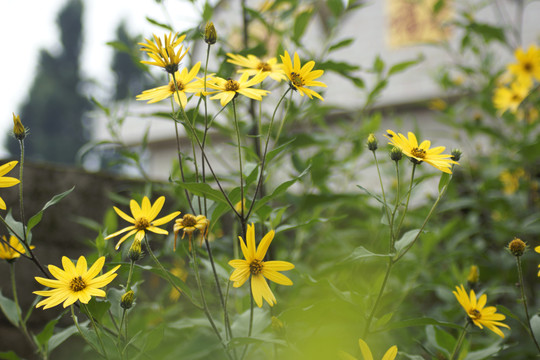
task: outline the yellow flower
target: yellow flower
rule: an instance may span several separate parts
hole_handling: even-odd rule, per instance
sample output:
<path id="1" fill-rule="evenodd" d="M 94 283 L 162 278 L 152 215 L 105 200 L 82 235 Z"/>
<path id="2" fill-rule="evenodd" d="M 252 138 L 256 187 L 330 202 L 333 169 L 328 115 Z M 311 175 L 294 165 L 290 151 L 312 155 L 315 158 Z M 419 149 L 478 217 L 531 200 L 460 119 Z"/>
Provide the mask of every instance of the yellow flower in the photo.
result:
<path id="1" fill-rule="evenodd" d="M 428 105 L 429 109 L 434 110 L 444 111 L 447 107 L 447 103 L 443 100 L 439 98 L 438 98 L 430 101 Z"/>
<path id="2" fill-rule="evenodd" d="M 536 246 L 535 248 L 535 252 L 540 253 L 540 246 Z M 537 276 L 540 277 L 540 269 Z M 540 265 L 538 265 L 538 268 L 540 268 Z"/>
<path id="3" fill-rule="evenodd" d="M 105 257 L 98 258 L 91 268 L 87 270 L 87 262 L 84 256 L 80 256 L 75 267 L 71 260 L 64 256 L 62 258 L 63 270 L 53 265 L 47 266 L 50 272 L 56 280 L 39 277 L 35 277 L 36 281 L 43 285 L 54 289 L 50 290 L 36 291 L 32 293 L 42 296 L 49 297 L 37 303 L 36 307 L 40 307 L 44 305 L 44 310 L 63 303 L 64 308 L 74 303 L 78 300 L 82 303 L 87 304 L 90 300 L 92 296 L 105 297 L 106 295 L 105 290 L 99 289 L 110 283 L 117 275 L 115 272 L 120 266 L 120 264 L 101 276 L 96 277 L 103 268 L 105 261 Z"/>
<path id="4" fill-rule="evenodd" d="M 200 245 L 202 245 L 203 239 L 207 232 L 210 221 L 203 215 L 196 216 L 189 214 L 185 214 L 182 218 L 175 221 L 174 228 L 174 250 L 176 250 L 177 236 L 180 230 L 183 230 L 182 240 L 187 232 L 189 240 L 189 250 L 191 250 L 191 245 L 192 233 L 197 229 L 201 231 L 201 236 Z"/>
<path id="5" fill-rule="evenodd" d="M 246 73 L 243 73 L 238 81 L 230 79 L 227 80 L 219 77 L 212 77 L 207 80 L 207 87 L 218 91 L 211 91 L 207 92 L 207 95 L 212 94 L 217 94 L 209 99 L 219 99 L 222 106 L 227 105 L 238 93 L 250 98 L 261 101 L 263 96 L 267 95 L 269 91 L 261 89 L 253 89 L 251 87 L 263 81 L 267 75 L 260 71 L 257 75 L 248 80 L 250 74 Z"/>
<path id="6" fill-rule="evenodd" d="M 146 43 L 137 43 L 142 46 L 141 51 L 144 51 L 154 61 L 141 61 L 141 63 L 161 67 L 171 74 L 175 73 L 178 70 L 179 64 L 183 58 L 187 53 L 189 49 L 186 49 L 184 53 L 182 53 L 183 47 L 181 44 L 185 38 L 185 35 L 179 36 L 178 32 L 173 35 L 171 31 L 167 37 L 166 33 L 163 38 L 163 44 L 161 39 L 154 34 L 154 40 L 153 41 L 146 39 Z M 176 52 L 175 50 L 179 45 L 180 47 Z"/>
<path id="7" fill-rule="evenodd" d="M 13 133 L 16 139 L 21 140 L 25 139 L 26 134 L 26 130 L 22 123 L 20 119 L 20 116 L 13 113 L 13 120 L 14 124 L 13 129 Z"/>
<path id="8" fill-rule="evenodd" d="M 515 193 L 519 188 L 521 178 L 525 177 L 525 172 L 523 168 L 518 168 L 514 171 L 504 170 L 500 173 L 499 178 L 503 185 L 503 192 L 507 195 L 511 195 Z"/>
<path id="9" fill-rule="evenodd" d="M 186 94 L 187 93 L 195 93 L 200 92 L 203 85 L 201 80 L 198 79 L 194 80 L 198 73 L 200 68 L 200 62 L 196 63 L 188 73 L 187 67 L 181 70 L 175 73 L 176 86 L 175 86 L 172 75 L 170 75 L 170 81 L 168 85 L 162 86 L 144 91 L 135 98 L 138 100 L 149 100 L 148 103 L 155 103 L 168 98 L 172 95 L 176 103 L 180 105 L 185 109 L 188 100 Z M 177 88 L 179 92 L 175 92 Z"/>
<path id="10" fill-rule="evenodd" d="M 528 52 L 524 52 L 522 48 L 518 48 L 515 52 L 515 56 L 517 61 L 516 63 L 509 64 L 507 67 L 508 71 L 516 77 L 518 82 L 521 82 L 528 85 L 528 86 L 532 85 L 533 78 L 540 81 L 540 49 L 535 46 L 536 45 L 531 45 L 527 51 Z"/>
<path id="11" fill-rule="evenodd" d="M 469 273 L 467 277 L 467 281 L 469 285 L 470 286 L 475 284 L 478 283 L 479 279 L 479 269 L 477 265 L 471 265 Z"/>
<path id="12" fill-rule="evenodd" d="M 295 90 L 298 90 L 301 96 L 307 95 L 310 99 L 314 96 L 324 101 L 323 97 L 311 89 L 307 88 L 312 86 L 327 87 L 327 85 L 319 81 L 313 81 L 323 75 L 324 71 L 322 70 L 312 70 L 315 65 L 315 61 L 309 61 L 302 67 L 300 61 L 298 54 L 295 51 L 293 63 L 289 54 L 286 50 L 284 56 L 280 56 L 284 66 L 285 75 L 287 76 L 290 82 L 290 86 Z"/>
<path id="13" fill-rule="evenodd" d="M 446 147 L 441 146 L 430 149 L 431 142 L 428 140 L 424 140 L 419 146 L 416 137 L 412 132 L 408 132 L 408 139 L 400 133 L 396 134 L 393 130 L 387 130 L 387 135 L 384 135 L 390 140 L 390 144 L 398 148 L 415 163 L 418 164 L 425 162 L 446 173 L 452 174 L 451 173 L 452 164 L 459 164 L 455 161 L 451 160 L 452 154 L 442 154 Z"/>
<path id="14" fill-rule="evenodd" d="M 188 276 L 188 272 L 185 267 L 185 261 L 183 260 L 179 260 L 181 261 L 175 264 L 175 265 L 170 271 L 173 275 L 185 282 Z M 176 301 L 180 298 L 181 294 L 177 289 L 173 288 L 170 292 L 169 295 L 169 299 L 172 301 Z"/>
<path id="15" fill-rule="evenodd" d="M 116 213 L 125 220 L 134 224 L 107 236 L 105 240 L 112 238 L 128 231 L 117 243 L 115 249 L 118 250 L 120 245 L 128 238 L 135 233 L 135 241 L 140 241 L 144 238 L 146 230 L 159 234 L 167 235 L 168 231 L 156 227 L 169 222 L 181 213 L 179 210 L 159 219 L 154 220 L 161 210 L 164 204 L 165 199 L 164 195 L 158 198 L 152 206 L 147 196 L 145 196 L 142 201 L 141 206 L 134 200 L 130 200 L 130 208 L 132 215 L 131 217 L 116 207 L 113 207 Z"/>
<path id="16" fill-rule="evenodd" d="M 276 283 L 283 285 L 293 285 L 292 281 L 288 277 L 278 272 L 289 270 L 294 268 L 293 263 L 282 261 L 263 261 L 269 246 L 274 238 L 274 231 L 272 230 L 265 235 L 257 248 L 255 242 L 255 229 L 253 223 L 247 227 L 247 239 L 246 244 L 241 236 L 239 238 L 242 252 L 244 256 L 245 260 L 239 259 L 229 261 L 229 265 L 235 268 L 229 280 L 234 282 L 233 287 L 237 288 L 241 286 L 251 277 L 251 288 L 253 297 L 258 307 L 262 307 L 263 301 L 263 297 L 271 307 L 277 302 L 265 279 L 266 278 Z"/>
<path id="17" fill-rule="evenodd" d="M 266 61 L 263 61 L 257 57 L 253 55 L 247 55 L 247 57 L 241 55 L 237 55 L 229 53 L 226 54 L 231 58 L 227 62 L 246 68 L 238 70 L 239 73 L 247 73 L 251 76 L 254 76 L 261 72 L 274 80 L 279 82 L 287 79 L 283 71 L 283 65 L 277 63 L 277 58 L 271 58 Z"/>
<path id="18" fill-rule="evenodd" d="M 373 360 L 373 356 L 369 347 L 365 341 L 359 338 L 359 346 L 364 360 Z M 396 358 L 398 350 L 397 346 L 393 345 L 395 346 L 390 347 L 387 351 L 382 358 L 382 360 L 393 360 Z M 341 352 L 340 355 L 343 360 L 356 360 L 356 358 L 345 352 Z"/>
<path id="19" fill-rule="evenodd" d="M 485 307 L 487 300 L 487 295 L 484 294 L 477 300 L 474 290 L 470 290 L 470 295 L 467 295 L 463 285 L 460 287 L 455 286 L 457 291 L 453 291 L 453 293 L 456 297 L 458 301 L 464 309 L 472 322 L 477 326 L 482 329 L 484 326 L 498 335 L 504 338 L 504 334 L 498 327 L 504 327 L 510 329 L 510 327 L 500 321 L 505 319 L 504 315 L 496 313 L 496 307 L 493 306 Z"/>
<path id="20" fill-rule="evenodd" d="M 494 107 L 498 110 L 499 115 L 509 110 L 513 113 L 516 113 L 518 108 L 521 103 L 527 96 L 531 87 L 523 83 L 519 82 L 514 82 L 508 87 L 502 86 L 495 89 L 493 100 Z"/>
<path id="21" fill-rule="evenodd" d="M 9 187 L 14 186 L 20 183 L 20 180 L 12 177 L 5 177 L 4 175 L 8 173 L 10 171 L 17 165 L 18 161 L 12 161 L 0 166 L 0 188 Z M 0 196 L 0 207 L 1 211 L 6 209 L 6 205 L 3 199 Z"/>
<path id="22" fill-rule="evenodd" d="M 3 260 L 11 261 L 20 257 L 21 255 L 26 253 L 24 246 L 20 242 L 15 236 L 11 235 L 8 242 L 5 236 L 2 236 L 3 240 L 4 241 L 0 241 L 0 259 L 5 259 Z M 34 249 L 36 246 L 30 246 L 30 249 Z"/>

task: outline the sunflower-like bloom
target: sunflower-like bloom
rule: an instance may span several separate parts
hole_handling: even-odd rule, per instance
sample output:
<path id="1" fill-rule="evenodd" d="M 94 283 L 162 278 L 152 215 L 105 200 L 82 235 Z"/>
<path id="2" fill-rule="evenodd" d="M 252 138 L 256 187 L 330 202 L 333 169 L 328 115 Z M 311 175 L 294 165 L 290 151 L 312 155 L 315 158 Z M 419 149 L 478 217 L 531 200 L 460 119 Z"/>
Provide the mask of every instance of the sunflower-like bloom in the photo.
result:
<path id="1" fill-rule="evenodd" d="M 164 195 L 158 198 L 152 206 L 150 200 L 145 196 L 142 201 L 141 206 L 134 200 L 130 200 L 130 208 L 132 215 L 131 217 L 116 207 L 113 207 L 116 213 L 125 220 L 134 224 L 107 236 L 105 240 L 112 238 L 128 231 L 118 242 L 115 247 L 116 251 L 126 239 L 135 234 L 135 241 L 141 241 L 145 235 L 145 231 L 150 231 L 159 234 L 167 235 L 169 232 L 157 227 L 167 223 L 180 214 L 180 211 L 174 212 L 164 217 L 154 220 L 161 210 L 164 204 L 165 199 Z"/>
<path id="2" fill-rule="evenodd" d="M 531 45 L 525 53 L 522 48 L 518 48 L 515 52 L 515 56 L 517 61 L 516 63 L 509 64 L 507 67 L 508 71 L 516 77 L 518 82 L 521 82 L 530 86 L 533 82 L 533 78 L 540 82 L 540 49 L 533 45 Z"/>
<path id="3" fill-rule="evenodd" d="M 20 257 L 21 255 L 26 253 L 24 246 L 20 242 L 17 237 L 11 235 L 8 242 L 5 236 L 2 236 L 3 241 L 0 241 L 0 259 L 6 260 L 10 262 Z M 34 249 L 36 246 L 30 246 L 30 249 Z"/>
<path id="4" fill-rule="evenodd" d="M 280 56 L 284 66 L 283 70 L 290 82 L 290 86 L 295 90 L 298 90 L 301 96 L 307 95 L 310 99 L 314 96 L 322 100 L 324 100 L 322 96 L 308 87 L 314 86 L 327 87 L 327 85 L 319 81 L 313 81 L 323 75 L 324 71 L 322 70 L 312 70 L 315 65 L 315 61 L 309 61 L 302 67 L 298 54 L 295 51 L 293 63 L 289 54 L 286 50 L 285 54 Z"/>
<path id="5" fill-rule="evenodd" d="M 258 307 L 262 307 L 263 301 L 263 297 L 271 307 L 277 302 L 265 279 L 266 278 L 276 283 L 283 285 L 293 285 L 292 281 L 288 277 L 278 272 L 289 270 L 294 268 L 293 263 L 282 261 L 263 261 L 269 246 L 273 240 L 275 232 L 272 230 L 265 235 L 257 248 L 255 242 L 255 229 L 253 223 L 247 227 L 247 242 L 245 243 L 241 236 L 239 238 L 242 252 L 244 256 L 245 260 L 239 259 L 229 261 L 229 265 L 235 268 L 229 279 L 234 282 L 233 287 L 237 288 L 241 286 L 251 277 L 251 283 L 252 295 Z"/>
<path id="6" fill-rule="evenodd" d="M 176 103 L 180 105 L 185 109 L 188 100 L 186 93 L 196 93 L 201 91 L 203 84 L 200 79 L 195 79 L 200 69 L 200 62 L 196 63 L 188 73 L 187 68 L 183 68 L 181 72 L 177 71 L 174 75 L 174 79 L 176 80 L 176 86 L 173 79 L 173 75 L 170 75 L 170 81 L 168 85 L 162 86 L 144 91 L 135 98 L 138 100 L 149 100 L 148 103 L 155 103 L 168 98 L 172 95 Z"/>
<path id="7" fill-rule="evenodd" d="M 178 70 L 179 64 L 183 58 L 187 53 L 189 49 L 187 49 L 182 54 L 183 46 L 181 44 L 185 38 L 185 35 L 179 36 L 178 32 L 173 35 L 172 32 L 168 35 L 164 35 L 162 43 L 161 39 L 154 34 L 153 37 L 153 41 L 146 39 L 146 43 L 137 43 L 142 46 L 141 51 L 144 51 L 154 61 L 141 61 L 141 63 L 161 67 L 171 74 L 175 73 Z M 179 46 L 178 51 L 174 50 Z"/>
<path id="8" fill-rule="evenodd" d="M 34 291 L 33 293 L 47 298 L 39 302 L 36 307 L 44 306 L 44 310 L 63 303 L 64 308 L 74 303 L 78 300 L 82 303 L 87 304 L 90 300 L 92 296 L 105 297 L 106 295 L 105 291 L 101 289 L 108 284 L 117 276 L 116 271 L 120 266 L 120 264 L 101 276 L 97 276 L 103 268 L 105 261 L 105 257 L 98 258 L 94 264 L 87 270 L 87 262 L 84 256 L 80 256 L 75 266 L 69 258 L 64 256 L 62 259 L 63 270 L 53 265 L 47 266 L 50 272 L 56 280 L 39 277 L 35 277 L 36 281 L 43 285 L 53 289 L 52 290 Z"/>
<path id="9" fill-rule="evenodd" d="M 0 166 L 0 188 L 9 187 L 14 186 L 20 183 L 20 180 L 12 177 L 5 177 L 4 175 L 6 174 L 14 168 L 18 163 L 18 161 L 12 161 Z M 6 209 L 6 205 L 3 199 L 0 196 L 0 207 L 1 211 Z"/>
<path id="10" fill-rule="evenodd" d="M 364 360 L 373 360 L 373 356 L 371 351 L 369 347 L 365 341 L 359 338 L 359 346 Z M 394 360 L 397 355 L 398 349 L 396 345 L 390 347 L 387 351 L 382 358 L 382 360 Z M 341 359 L 346 360 L 356 360 L 356 358 L 349 354 L 344 352 L 340 352 Z"/>
<path id="11" fill-rule="evenodd" d="M 201 246 L 205 235 L 207 234 L 210 221 L 203 215 L 195 216 L 190 214 L 186 214 L 181 218 L 176 220 L 174 226 L 174 250 L 176 250 L 176 246 L 178 233 L 182 230 L 183 231 L 182 240 L 187 232 L 189 240 L 189 250 L 191 250 L 191 243 L 192 235 L 195 230 L 199 230 L 201 233 L 201 237 L 200 244 Z"/>
<path id="12" fill-rule="evenodd" d="M 265 79 L 267 75 L 262 72 L 260 72 L 249 80 L 249 73 L 243 73 L 238 81 L 231 79 L 225 79 L 218 77 L 212 77 L 207 80 L 207 88 L 217 90 L 215 91 L 208 91 L 206 95 L 217 94 L 209 98 L 211 99 L 219 99 L 222 106 L 227 105 L 238 93 L 250 98 L 261 101 L 263 96 L 267 95 L 269 91 L 261 89 L 253 89 L 252 86 L 257 85 Z"/>
<path id="13" fill-rule="evenodd" d="M 463 285 L 459 287 L 456 286 L 456 291 L 452 291 L 458 301 L 464 309 L 472 322 L 477 326 L 482 329 L 484 326 L 498 335 L 504 338 L 504 333 L 497 327 L 504 327 L 510 329 L 510 327 L 500 321 L 505 319 L 504 315 L 496 313 L 496 307 L 493 306 L 485 307 L 488 295 L 484 294 L 477 300 L 474 290 L 470 290 L 470 295 L 467 295 Z"/>
<path id="14" fill-rule="evenodd" d="M 459 164 L 450 158 L 453 156 L 450 154 L 442 154 L 446 147 L 441 146 L 430 149 L 431 142 L 429 140 L 425 140 L 419 145 L 415 136 L 412 132 L 408 132 L 408 139 L 400 133 L 396 134 L 393 130 L 387 130 L 387 134 L 385 136 L 390 140 L 390 144 L 398 148 L 415 163 L 418 164 L 425 162 L 446 173 L 452 174 L 451 173 L 452 164 Z"/>
<path id="15" fill-rule="evenodd" d="M 496 88 L 493 97 L 493 103 L 499 114 L 501 114 L 509 110 L 513 113 L 517 112 L 519 106 L 527 96 L 529 94 L 530 86 L 523 82 L 515 81 L 508 87 L 503 86 Z"/>
<path id="16" fill-rule="evenodd" d="M 283 70 L 283 65 L 277 63 L 277 58 L 271 58 L 266 61 L 262 61 L 262 60 L 255 56 L 250 54 L 246 57 L 241 55 L 237 55 L 229 53 L 226 54 L 231 58 L 227 60 L 230 63 L 243 67 L 244 69 L 237 70 L 240 73 L 247 73 L 251 76 L 254 76 L 261 72 L 265 74 L 274 80 L 279 82 L 287 79 Z"/>

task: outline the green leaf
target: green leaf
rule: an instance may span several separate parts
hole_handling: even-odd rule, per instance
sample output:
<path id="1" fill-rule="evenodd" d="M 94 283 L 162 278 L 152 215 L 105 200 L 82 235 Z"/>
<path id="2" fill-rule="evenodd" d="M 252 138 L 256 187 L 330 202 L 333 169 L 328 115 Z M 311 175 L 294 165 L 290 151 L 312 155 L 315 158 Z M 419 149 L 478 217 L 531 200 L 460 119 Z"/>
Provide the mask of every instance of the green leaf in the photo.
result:
<path id="1" fill-rule="evenodd" d="M 193 183 L 175 182 L 175 184 L 182 188 L 187 190 L 193 194 L 201 197 L 205 196 L 209 199 L 214 201 L 223 203 L 227 203 L 226 199 L 222 193 L 218 190 L 213 189 L 211 186 L 205 183 Z"/>
<path id="2" fill-rule="evenodd" d="M 407 232 L 395 243 L 395 247 L 396 251 L 398 257 L 401 256 L 402 252 L 406 251 L 406 250 L 411 243 L 418 237 L 421 230 L 419 229 L 414 229 Z"/>
<path id="3" fill-rule="evenodd" d="M 268 152 L 266 156 L 266 162 L 267 164 L 271 161 L 278 155 L 286 149 L 290 147 L 288 146 L 296 140 L 295 136 L 293 138 L 284 143 Z"/>
<path id="4" fill-rule="evenodd" d="M 60 194 L 55 195 L 55 196 L 44 205 L 42 209 L 28 220 L 27 227 L 27 231 L 30 232 L 32 228 L 36 226 L 41 220 L 43 215 L 43 212 L 49 207 L 57 203 L 72 192 L 73 191 L 75 187 L 72 187 L 72 188 Z"/>
<path id="5" fill-rule="evenodd" d="M 137 265 L 139 267 L 145 270 L 149 270 L 156 274 L 167 281 L 171 281 L 183 292 L 197 303 L 197 301 L 193 298 L 191 290 L 184 281 L 177 277 L 173 274 L 168 271 L 164 271 L 160 269 L 149 266 L 145 266 Z M 197 305 L 200 306 L 200 304 Z"/>
<path id="6" fill-rule="evenodd" d="M 371 197 L 378 201 L 379 202 L 384 206 L 386 206 L 386 205 L 382 199 L 378 196 L 370 192 L 370 191 L 363 187 L 359 185 L 357 185 L 358 188 L 362 190 Z"/>
<path id="7" fill-rule="evenodd" d="M 371 257 L 387 257 L 392 255 L 390 254 L 378 254 L 371 252 L 362 246 L 358 246 L 360 247 L 355 248 L 350 255 L 349 255 L 344 259 L 341 262 L 355 261 L 361 259 Z"/>
<path id="8" fill-rule="evenodd" d="M 16 327 L 18 327 L 19 323 L 18 316 L 18 308 L 16 303 L 12 300 L 4 296 L 0 289 L 0 307 L 2 311 L 8 320 Z"/>
<path id="9" fill-rule="evenodd" d="M 429 340 L 439 351 L 443 352 L 446 356 L 450 356 L 456 341 L 454 337 L 444 330 L 440 328 L 436 327 L 432 325 L 428 325 L 426 329 L 427 336 Z"/>
<path id="10" fill-rule="evenodd" d="M 508 346 L 500 344 L 504 339 L 500 339 L 488 347 L 480 350 L 470 352 L 465 356 L 464 360 L 476 360 L 491 359 L 498 353 L 508 347 Z"/>
<path id="11" fill-rule="evenodd" d="M 73 325 L 69 327 L 51 336 L 51 337 L 48 342 L 48 351 L 50 352 L 60 345 L 65 341 L 72 335 L 78 332 L 78 331 L 75 325 Z"/>
<path id="12" fill-rule="evenodd" d="M 9 351 L 7 352 L 0 352 L 0 359 L 9 360 L 20 360 L 21 358 L 13 351 Z"/>
<path id="13" fill-rule="evenodd" d="M 418 59 L 401 62 L 396 64 L 391 67 L 388 73 L 388 76 L 404 71 L 410 67 L 415 65 L 419 63 L 424 60 L 424 56 L 420 56 Z"/>
<path id="14" fill-rule="evenodd" d="M 151 17 L 146 17 L 146 20 L 152 24 L 165 29 L 171 32 L 174 32 L 173 28 L 170 26 L 166 24 L 162 23 L 159 22 L 154 19 L 150 18 Z"/>
<path id="15" fill-rule="evenodd" d="M 504 29 L 500 27 L 493 26 L 486 23 L 478 23 L 474 22 L 469 24 L 468 27 L 469 30 L 482 36 L 485 42 L 488 43 L 493 40 L 498 41 L 506 45 L 505 33 Z"/>
<path id="16" fill-rule="evenodd" d="M 447 186 L 450 181 L 451 177 L 451 175 L 447 173 L 443 172 L 441 175 L 439 182 L 438 189 L 440 195 L 442 191 L 446 186 Z"/>
<path id="17" fill-rule="evenodd" d="M 92 103 L 93 103 L 101 109 L 107 116 L 107 117 L 110 116 L 110 109 L 107 107 L 101 104 L 96 98 L 92 97 L 90 99 Z"/>
<path id="18" fill-rule="evenodd" d="M 391 312 L 384 315 L 378 319 L 377 320 L 374 325 L 374 328 L 377 328 L 381 327 L 385 325 L 390 321 L 394 314 L 395 313 Z"/>
<path id="19" fill-rule="evenodd" d="M 55 326 L 59 320 L 60 319 L 54 319 L 49 322 L 46 325 L 40 333 L 34 336 L 35 340 L 42 346 L 47 344 L 52 336 L 53 336 Z"/>
<path id="20" fill-rule="evenodd" d="M 340 48 L 348 46 L 353 43 L 355 39 L 353 38 L 347 38 L 349 39 L 345 39 L 331 46 L 330 46 L 328 51 L 330 52 Z"/>
<path id="21" fill-rule="evenodd" d="M 385 67 L 385 64 L 380 55 L 377 55 L 375 59 L 373 64 L 373 68 L 374 72 L 378 73 L 378 74 L 382 73 Z"/>
<path id="22" fill-rule="evenodd" d="M 343 0 L 328 0 L 327 3 L 327 4 L 329 8 L 332 12 L 335 17 L 337 17 L 341 15 L 344 10 L 344 5 L 342 1 Z"/>
<path id="23" fill-rule="evenodd" d="M 436 16 L 443 8 L 444 10 L 445 4 L 446 6 L 445 0 L 437 0 L 435 4 L 433 6 L 433 12 Z"/>
<path id="24" fill-rule="evenodd" d="M 461 330 L 464 328 L 453 323 L 439 321 L 432 318 L 423 317 L 419 318 L 410 319 L 394 322 L 385 327 L 381 329 L 378 329 L 374 332 L 384 332 L 395 329 L 412 327 L 419 326 L 434 325 L 439 326 L 448 327 Z"/>
<path id="25" fill-rule="evenodd" d="M 148 334 L 145 339 L 145 342 L 143 348 L 145 350 L 152 350 L 158 347 L 162 341 L 164 336 L 164 324 L 161 324 L 157 326 L 152 328 L 152 329 Z"/>
<path id="26" fill-rule="evenodd" d="M 389 80 L 385 79 L 381 81 L 377 83 L 377 84 L 373 89 L 368 95 L 366 102 L 366 104 L 371 104 L 382 91 L 387 85 Z"/>
<path id="27" fill-rule="evenodd" d="M 296 18 L 294 24 L 293 36 L 293 40 L 297 43 L 299 43 L 300 39 L 303 35 L 311 18 L 312 14 L 310 9 L 299 14 Z"/>
<path id="28" fill-rule="evenodd" d="M 540 316 L 537 314 L 536 314 L 531 317 L 530 322 L 534 337 L 539 340 L 540 336 Z"/>
<path id="29" fill-rule="evenodd" d="M 85 306 L 81 306 L 81 311 L 85 313 L 86 315 L 86 309 L 88 309 L 88 311 L 96 320 L 101 321 L 103 317 L 107 312 L 111 306 L 111 304 L 109 301 L 97 300 L 94 296 Z"/>
<path id="30" fill-rule="evenodd" d="M 261 345 L 270 343 L 285 346 L 288 344 L 284 340 L 278 339 L 273 338 L 269 336 L 259 335 L 260 336 L 242 337 L 234 337 L 229 343 L 227 347 L 232 348 L 245 345 L 253 344 L 257 344 Z"/>

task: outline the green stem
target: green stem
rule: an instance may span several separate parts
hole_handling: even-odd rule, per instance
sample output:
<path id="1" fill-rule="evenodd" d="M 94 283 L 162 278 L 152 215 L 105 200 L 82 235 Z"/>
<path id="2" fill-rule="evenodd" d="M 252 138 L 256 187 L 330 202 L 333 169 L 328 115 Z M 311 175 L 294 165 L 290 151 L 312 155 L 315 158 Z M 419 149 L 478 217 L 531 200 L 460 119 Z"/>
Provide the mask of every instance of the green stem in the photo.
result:
<path id="1" fill-rule="evenodd" d="M 468 320 L 460 335 L 453 350 L 450 360 L 454 360 L 458 354 L 467 331 L 467 327 L 469 326 L 469 322 Z"/>
<path id="2" fill-rule="evenodd" d="M 519 282 L 521 293 L 522 301 L 524 308 L 526 316 L 529 334 L 533 341 L 538 351 L 540 352 L 540 347 L 534 335 L 534 333 L 530 322 L 530 318 L 528 310 L 527 302 L 525 294 L 523 276 L 521 262 L 521 258 L 520 256 L 516 256 L 516 260 L 518 272 Z"/>
<path id="3" fill-rule="evenodd" d="M 234 97 L 232 101 L 234 118 L 235 128 L 237 138 L 238 158 L 239 163 L 240 185 L 240 198 L 242 203 L 244 197 L 244 187 L 243 172 L 242 155 L 241 148 L 240 131 L 236 111 L 235 101 Z M 240 217 L 241 221 L 245 220 L 244 219 L 244 206 L 241 206 Z"/>
<path id="4" fill-rule="evenodd" d="M 98 339 L 98 340 L 103 352 L 103 355 L 107 360 L 108 358 L 100 333 L 98 330 L 97 324 L 95 323 L 94 319 L 87 306 L 86 305 L 81 303 L 80 306 L 86 311 L 91 322 L 94 330 Z"/>
<path id="5" fill-rule="evenodd" d="M 18 299 L 16 284 L 15 269 L 15 262 L 9 262 L 10 267 L 10 278 L 12 286 L 13 299 L 15 303 L 17 312 L 18 320 L 20 328 L 28 342 L 35 348 L 36 346 L 43 357 L 46 357 L 46 353 L 44 353 L 40 346 L 33 341 L 27 329 L 25 321 L 22 317 L 22 315 Z"/>
<path id="6" fill-rule="evenodd" d="M 93 348 L 95 352 L 99 354 L 101 357 L 105 357 L 106 358 L 99 350 L 84 334 L 79 324 L 76 316 L 74 312 L 74 305 L 71 305 L 70 308 L 71 308 L 71 312 L 72 318 L 77 329 L 82 338 Z"/>
<path id="7" fill-rule="evenodd" d="M 22 222 L 23 234 L 24 241 L 26 244 L 27 240 L 27 237 L 25 224 L 26 224 L 24 211 L 23 200 L 23 179 L 24 157 L 24 142 L 23 140 L 19 140 L 20 148 L 20 154 L 21 152 L 19 167 L 19 198 L 20 214 L 21 224 Z"/>
<path id="8" fill-rule="evenodd" d="M 254 300 L 252 291 L 251 278 L 249 279 L 250 283 L 250 317 L 248 331 L 248 338 L 251 337 L 252 333 L 253 325 L 254 305 Z M 249 346 L 249 344 L 245 346 L 242 354 L 241 359 L 244 359 L 245 356 Z"/>
<path id="9" fill-rule="evenodd" d="M 372 321 L 375 313 L 379 305 L 387 283 L 388 281 L 391 270 L 395 262 L 390 258 L 389 257 L 388 262 L 387 269 L 384 277 L 383 282 L 379 291 L 377 298 L 368 318 L 366 325 L 365 325 L 362 338 L 365 339 L 369 333 Z"/>
<path id="10" fill-rule="evenodd" d="M 392 230 L 391 230 L 393 233 L 394 222 L 396 213 L 400 203 L 400 178 L 399 165 L 398 161 L 395 161 L 396 173 L 397 185 L 397 189 L 396 202 L 393 211 L 392 210 L 390 225 Z M 394 251 L 395 240 L 396 242 L 395 233 L 392 239 L 392 243 L 390 248 L 390 252 Z"/>
<path id="11" fill-rule="evenodd" d="M 415 168 L 416 170 L 417 164 L 413 162 L 413 168 L 411 174 L 410 184 L 405 207 L 399 224 L 396 233 L 398 237 L 405 217 L 408 210 L 409 202 L 412 190 L 414 177 L 415 173 Z"/>
<path id="12" fill-rule="evenodd" d="M 393 229 L 393 223 L 390 216 L 387 204 L 384 188 L 383 184 L 378 161 L 375 151 L 372 151 L 374 158 L 378 175 L 380 185 L 384 204 L 383 203 L 384 211 L 385 213 L 389 224 L 390 232 L 390 251 L 394 250 L 393 249 L 393 244 L 395 240 L 394 238 Z"/>
<path id="13" fill-rule="evenodd" d="M 277 134 L 275 139 L 275 143 L 277 144 L 279 140 L 284 124 L 286 118 L 286 114 L 287 114 L 292 100 L 292 96 L 293 92 L 291 91 L 289 100 L 287 104 L 287 107 L 280 123 Z"/>

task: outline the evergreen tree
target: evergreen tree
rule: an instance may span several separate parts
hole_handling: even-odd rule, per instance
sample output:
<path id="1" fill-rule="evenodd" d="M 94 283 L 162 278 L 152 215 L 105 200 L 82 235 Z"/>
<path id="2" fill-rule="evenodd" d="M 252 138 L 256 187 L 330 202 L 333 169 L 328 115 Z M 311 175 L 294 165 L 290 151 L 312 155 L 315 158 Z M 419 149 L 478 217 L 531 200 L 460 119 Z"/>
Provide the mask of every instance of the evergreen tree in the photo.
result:
<path id="1" fill-rule="evenodd" d="M 80 92 L 82 84 L 79 63 L 82 44 L 82 23 L 83 5 L 81 0 L 70 0 L 61 11 L 57 20 L 61 35 L 62 52 L 56 56 L 45 50 L 41 50 L 38 70 L 26 101 L 23 105 L 20 114 L 23 124 L 30 130 L 29 135 L 25 141 L 25 156 L 28 160 L 73 164 L 78 150 L 85 142 L 85 133 L 82 121 L 86 111 L 90 109 L 90 103 Z M 12 139 L 7 142 L 10 154 L 19 155 L 18 143 Z"/>

